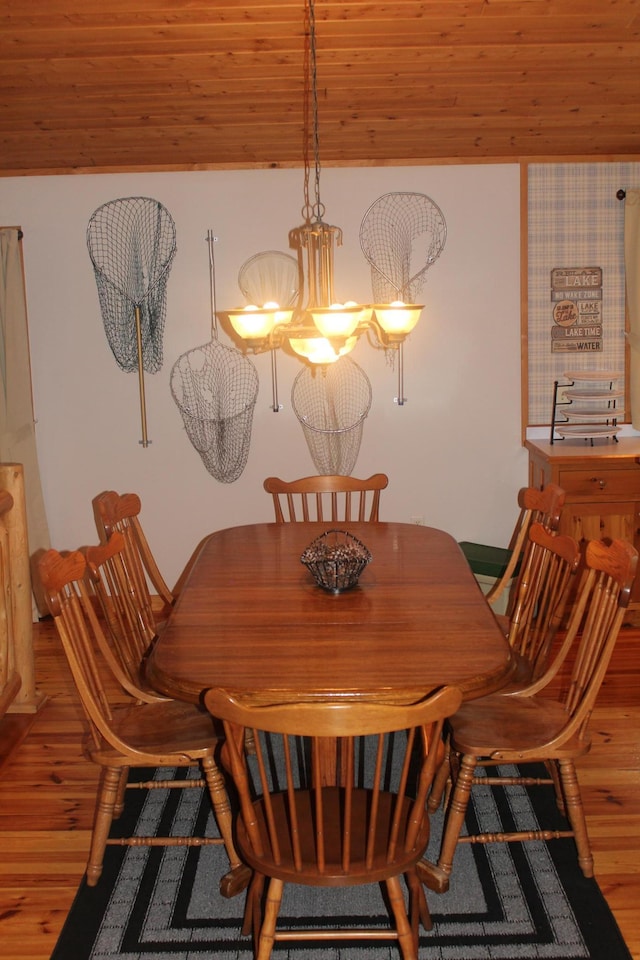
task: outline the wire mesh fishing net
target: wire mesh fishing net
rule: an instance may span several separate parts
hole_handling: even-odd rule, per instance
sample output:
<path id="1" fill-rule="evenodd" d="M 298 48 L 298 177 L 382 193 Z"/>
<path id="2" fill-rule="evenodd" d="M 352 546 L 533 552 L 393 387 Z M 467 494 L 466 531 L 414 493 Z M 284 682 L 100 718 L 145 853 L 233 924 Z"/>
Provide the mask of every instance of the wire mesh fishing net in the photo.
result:
<path id="1" fill-rule="evenodd" d="M 398 299 L 410 304 L 418 303 L 428 269 L 439 256 L 446 242 L 446 223 L 440 208 L 427 195 L 408 192 L 396 192 L 383 195 L 372 204 L 364 215 L 360 229 L 360 243 L 364 254 L 371 266 L 371 281 L 375 303 L 388 303 Z"/>
<path id="2" fill-rule="evenodd" d="M 186 431 L 192 444 L 199 454 L 208 472 L 219 481 L 227 483 L 237 480 L 246 466 L 250 445 L 253 414 L 259 387 L 257 372 L 252 362 L 237 350 L 213 340 L 203 346 L 192 349 L 180 356 L 172 368 L 170 385 L 173 397 L 180 411 Z"/>
<path id="3" fill-rule="evenodd" d="M 238 276 L 238 284 L 248 303 L 262 307 L 265 303 L 275 302 L 282 308 L 292 306 L 297 302 L 300 283 L 298 262 L 293 256 L 277 251 L 263 251 L 253 256 L 241 266 Z"/>
<path id="4" fill-rule="evenodd" d="M 87 244 L 95 275 L 104 327 L 109 345 L 120 368 L 128 372 L 139 370 L 139 352 L 138 333 L 134 319 L 138 308 L 143 369 L 150 374 L 161 369 L 163 361 L 163 338 L 166 310 L 166 286 L 170 269 L 176 250 L 176 234 L 174 221 L 164 206 L 156 200 L 143 197 L 131 197 L 111 201 L 98 208 L 90 219 L 87 231 Z"/>
<path id="5" fill-rule="evenodd" d="M 372 391 L 370 381 L 358 364 L 349 357 L 343 357 L 331 365 L 319 367 L 306 367 L 297 375 L 292 388 L 292 407 L 301 424 L 313 462 L 320 475 L 350 475 L 354 469 L 360 448 L 364 422 L 369 412 L 372 400 Z"/>

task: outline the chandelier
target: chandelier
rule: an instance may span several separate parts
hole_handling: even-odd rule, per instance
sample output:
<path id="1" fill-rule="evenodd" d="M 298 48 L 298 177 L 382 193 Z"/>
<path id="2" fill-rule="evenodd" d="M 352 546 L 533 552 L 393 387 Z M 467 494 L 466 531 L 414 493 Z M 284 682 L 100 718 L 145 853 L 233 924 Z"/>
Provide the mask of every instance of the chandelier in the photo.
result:
<path id="1" fill-rule="evenodd" d="M 297 254 L 299 280 L 297 301 L 292 308 L 284 308 L 278 303 L 251 304 L 237 309 L 221 311 L 219 316 L 226 318 L 247 349 L 255 353 L 271 351 L 274 411 L 278 410 L 275 350 L 281 348 L 294 353 L 312 365 L 325 366 L 335 362 L 354 348 L 361 335 L 366 333 L 370 344 L 376 348 L 393 351 L 398 354 L 398 404 L 404 404 L 402 344 L 419 320 L 424 305 L 407 304 L 401 298 L 390 303 L 362 305 L 350 300 L 339 302 L 334 293 L 334 250 L 342 244 L 342 229 L 324 222 L 325 209 L 320 197 L 320 178 L 321 168 L 319 142 L 315 15 L 314 0 L 305 0 L 306 23 L 304 57 L 304 203 L 302 211 L 305 223 L 289 231 L 289 245 Z M 311 172 L 310 149 L 313 148 L 313 199 L 310 190 Z"/>

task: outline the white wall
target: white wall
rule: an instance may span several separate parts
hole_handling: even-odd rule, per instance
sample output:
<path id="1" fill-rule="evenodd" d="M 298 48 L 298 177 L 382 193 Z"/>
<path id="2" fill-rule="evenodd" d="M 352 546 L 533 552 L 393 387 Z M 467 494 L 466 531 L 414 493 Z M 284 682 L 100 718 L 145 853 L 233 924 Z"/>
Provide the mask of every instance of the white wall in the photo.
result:
<path id="1" fill-rule="evenodd" d="M 236 483 L 222 484 L 210 477 L 187 437 L 169 388 L 170 369 L 180 354 L 210 340 L 207 229 L 214 231 L 218 309 L 243 303 L 237 284 L 238 267 L 253 254 L 270 249 L 288 250 L 288 230 L 302 222 L 302 171 L 254 171 L 10 178 L 0 180 L 0 223 L 23 227 L 38 448 L 52 544 L 63 550 L 96 540 L 90 499 L 103 488 L 139 492 L 143 502 L 143 523 L 166 578 L 173 583 L 195 544 L 209 531 L 233 524 L 272 519 L 272 504 L 262 489 L 262 478 L 273 473 L 290 479 L 316 472 L 290 402 L 290 390 L 300 363 L 283 355 L 279 360 L 281 413 L 272 413 L 268 357 L 255 357 L 261 383 L 247 468 Z M 354 475 L 387 472 L 391 482 L 383 497 L 382 519 L 405 521 L 416 515 L 460 538 L 505 544 L 514 522 L 516 491 L 527 482 L 526 456 L 520 442 L 520 377 L 519 170 L 517 165 L 324 169 L 321 190 L 328 222 L 342 226 L 345 241 L 336 258 L 336 294 L 371 300 L 369 270 L 357 240 L 360 222 L 371 202 L 388 191 L 405 190 L 426 193 L 441 207 L 448 225 L 446 248 L 429 273 L 424 295 L 427 310 L 405 347 L 405 406 L 395 405 L 396 373 L 386 365 L 384 355 L 361 341 L 353 355 L 370 376 L 374 397 Z M 150 447 L 142 448 L 137 375 L 120 372 L 106 342 L 86 239 L 87 223 L 98 205 L 127 196 L 151 196 L 165 205 L 176 222 L 178 251 L 169 277 L 163 370 L 145 378 Z"/>

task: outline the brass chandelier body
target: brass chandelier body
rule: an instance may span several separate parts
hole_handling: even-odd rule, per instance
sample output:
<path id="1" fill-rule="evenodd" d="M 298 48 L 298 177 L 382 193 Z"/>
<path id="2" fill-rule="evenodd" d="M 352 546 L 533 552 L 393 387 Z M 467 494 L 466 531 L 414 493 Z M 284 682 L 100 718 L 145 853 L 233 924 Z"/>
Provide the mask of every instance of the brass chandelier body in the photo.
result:
<path id="1" fill-rule="evenodd" d="M 320 152 L 319 148 L 315 16 L 314 0 L 305 0 L 307 27 L 305 31 L 305 135 L 303 224 L 289 231 L 289 245 L 297 252 L 300 280 L 298 304 L 292 309 L 282 309 L 278 303 L 254 304 L 223 312 L 247 349 L 255 353 L 281 348 L 291 350 L 312 364 L 328 365 L 352 350 L 361 334 L 366 332 L 372 345 L 377 348 L 402 352 L 402 343 L 418 321 L 424 305 L 408 305 L 399 300 L 391 304 L 363 305 L 353 302 L 337 303 L 334 291 L 334 251 L 342 242 L 342 230 L 323 221 L 324 207 L 320 198 Z M 310 196 L 310 142 L 313 148 L 315 177 L 313 203 Z M 400 382 L 398 404 L 403 402 Z M 399 372 L 401 377 L 402 359 L 400 355 Z"/>

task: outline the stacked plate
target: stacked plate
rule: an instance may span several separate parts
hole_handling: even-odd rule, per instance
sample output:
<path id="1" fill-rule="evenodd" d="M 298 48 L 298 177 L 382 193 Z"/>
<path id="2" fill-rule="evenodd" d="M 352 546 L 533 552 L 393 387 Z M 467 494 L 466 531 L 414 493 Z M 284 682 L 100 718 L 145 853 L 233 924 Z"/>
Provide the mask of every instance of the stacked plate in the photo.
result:
<path id="1" fill-rule="evenodd" d="M 614 436 L 621 430 L 616 421 L 621 411 L 617 406 L 618 401 L 624 399 L 624 390 L 616 386 L 617 382 L 623 377 L 619 371 L 567 371 L 563 375 L 570 383 L 566 389 L 562 388 L 566 404 L 562 404 L 562 414 L 569 423 L 555 424 L 555 430 L 560 436 L 590 439 L 598 437 Z"/>

